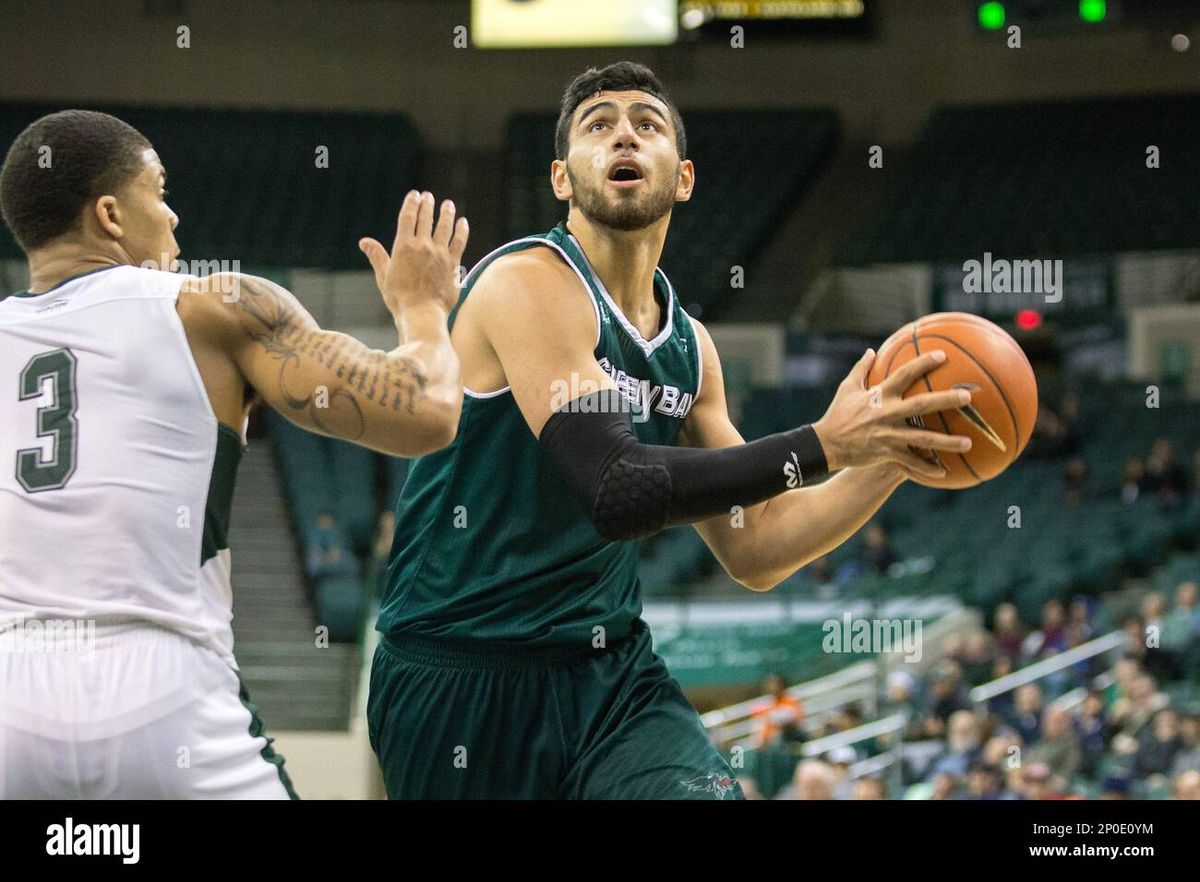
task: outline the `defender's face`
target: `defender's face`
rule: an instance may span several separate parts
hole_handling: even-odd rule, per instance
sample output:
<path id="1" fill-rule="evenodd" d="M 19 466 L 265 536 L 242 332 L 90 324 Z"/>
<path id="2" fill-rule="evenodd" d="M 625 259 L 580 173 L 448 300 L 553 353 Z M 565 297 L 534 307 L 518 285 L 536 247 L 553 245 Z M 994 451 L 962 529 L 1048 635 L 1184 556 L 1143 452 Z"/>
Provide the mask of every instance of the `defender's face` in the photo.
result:
<path id="1" fill-rule="evenodd" d="M 166 202 L 166 172 L 155 151 L 148 147 L 142 155 L 143 169 L 116 194 L 120 203 L 122 236 L 120 243 L 136 265 L 170 270 L 180 251 L 173 232 L 180 221 Z"/>
<path id="2" fill-rule="evenodd" d="M 573 115 L 566 161 L 555 161 L 554 182 L 558 198 L 572 200 L 591 221 L 620 230 L 633 230 L 647 227 L 668 213 L 675 202 L 690 199 L 694 175 L 691 161 L 680 161 L 676 146 L 676 134 L 669 109 L 658 98 L 640 91 L 600 92 L 580 104 Z"/>

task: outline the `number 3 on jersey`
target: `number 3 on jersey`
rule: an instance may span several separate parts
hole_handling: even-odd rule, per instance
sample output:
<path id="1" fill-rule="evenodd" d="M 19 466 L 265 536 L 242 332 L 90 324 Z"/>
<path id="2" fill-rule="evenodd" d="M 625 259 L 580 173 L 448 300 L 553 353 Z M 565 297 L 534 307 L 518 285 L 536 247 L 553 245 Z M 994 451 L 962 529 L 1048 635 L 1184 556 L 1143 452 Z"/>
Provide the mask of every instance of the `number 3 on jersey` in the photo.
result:
<path id="1" fill-rule="evenodd" d="M 20 374 L 20 401 L 43 397 L 46 379 L 51 380 L 52 401 L 37 409 L 37 437 L 52 439 L 47 461 L 42 448 L 19 449 L 16 459 L 16 478 L 23 488 L 30 493 L 63 488 L 75 471 L 77 426 L 76 413 L 76 358 L 69 349 L 58 349 L 39 354 L 30 359 Z"/>

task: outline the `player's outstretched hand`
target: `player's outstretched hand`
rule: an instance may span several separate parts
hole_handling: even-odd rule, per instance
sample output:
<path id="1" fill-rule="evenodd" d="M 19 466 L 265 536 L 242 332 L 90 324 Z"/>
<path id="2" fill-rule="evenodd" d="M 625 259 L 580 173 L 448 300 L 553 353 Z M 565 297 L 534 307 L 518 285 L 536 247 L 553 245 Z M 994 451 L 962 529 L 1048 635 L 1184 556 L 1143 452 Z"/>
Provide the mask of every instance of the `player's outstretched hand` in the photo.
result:
<path id="1" fill-rule="evenodd" d="M 917 379 L 944 362 L 944 353 L 939 350 L 924 354 L 901 366 L 875 387 L 867 388 L 866 383 L 876 352 L 869 348 L 839 386 L 827 411 L 813 426 L 823 447 L 830 470 L 890 461 L 900 464 L 907 476 L 944 477 L 945 469 L 915 453 L 910 447 L 965 453 L 972 444 L 968 437 L 915 428 L 906 422 L 907 418 L 957 408 L 970 401 L 970 391 L 960 389 L 923 393 L 903 398 L 903 394 Z"/>
<path id="2" fill-rule="evenodd" d="M 388 308 L 394 314 L 419 305 L 436 304 L 448 311 L 455 305 L 459 288 L 459 268 L 469 235 L 466 217 L 457 217 L 453 201 L 444 200 L 434 226 L 435 200 L 430 192 L 409 191 L 400 210 L 396 236 L 390 253 L 376 240 L 365 236 L 358 245 L 370 262 L 380 291 Z"/>

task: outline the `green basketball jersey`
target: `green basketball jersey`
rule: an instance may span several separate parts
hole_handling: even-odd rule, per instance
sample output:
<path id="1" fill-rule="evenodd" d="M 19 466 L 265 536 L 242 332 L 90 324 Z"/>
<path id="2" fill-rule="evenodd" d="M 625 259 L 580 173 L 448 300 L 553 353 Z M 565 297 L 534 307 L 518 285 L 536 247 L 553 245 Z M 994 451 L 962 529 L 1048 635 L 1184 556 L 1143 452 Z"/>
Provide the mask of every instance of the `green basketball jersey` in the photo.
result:
<path id="1" fill-rule="evenodd" d="M 455 442 L 444 449 L 414 461 L 397 505 L 395 534 L 377 629 L 394 637 L 409 633 L 537 646 L 585 645 L 602 632 L 607 643 L 625 637 L 642 611 L 636 543 L 607 541 L 599 535 L 552 462 L 542 454 L 508 387 L 494 392 L 466 392 Z M 664 318 L 657 336 L 647 342 L 616 306 L 575 240 L 561 224 L 548 233 L 514 240 L 489 254 L 467 275 L 450 324 L 484 268 L 503 255 L 534 247 L 549 247 L 573 268 L 599 328 L 593 355 L 633 406 L 633 429 L 642 443 L 672 446 L 701 388 L 701 353 L 693 327 L 664 273 L 656 269 L 654 284 Z M 563 378 L 558 400 L 563 404 L 591 390 L 571 389 L 571 378 Z M 546 292 L 546 296 L 574 296 L 576 292 Z"/>

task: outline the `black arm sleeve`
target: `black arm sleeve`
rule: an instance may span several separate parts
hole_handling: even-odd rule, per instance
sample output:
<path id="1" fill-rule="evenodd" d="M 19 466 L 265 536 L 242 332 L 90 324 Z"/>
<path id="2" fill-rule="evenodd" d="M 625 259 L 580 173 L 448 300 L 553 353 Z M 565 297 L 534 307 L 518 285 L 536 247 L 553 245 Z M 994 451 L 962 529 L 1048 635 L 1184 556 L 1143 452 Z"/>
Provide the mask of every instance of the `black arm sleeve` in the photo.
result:
<path id="1" fill-rule="evenodd" d="M 550 416 L 537 441 L 541 449 L 554 463 L 604 539 L 627 540 L 649 536 L 666 527 L 696 522 L 730 512 L 735 505 L 751 506 L 787 490 L 810 483 L 829 473 L 825 454 L 811 425 L 775 434 L 741 445 L 713 450 L 642 444 L 634 433 L 628 404 L 616 390 L 608 390 L 573 400 Z"/>

